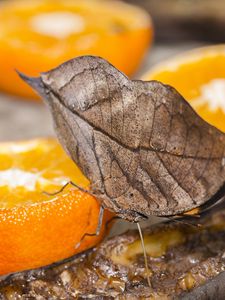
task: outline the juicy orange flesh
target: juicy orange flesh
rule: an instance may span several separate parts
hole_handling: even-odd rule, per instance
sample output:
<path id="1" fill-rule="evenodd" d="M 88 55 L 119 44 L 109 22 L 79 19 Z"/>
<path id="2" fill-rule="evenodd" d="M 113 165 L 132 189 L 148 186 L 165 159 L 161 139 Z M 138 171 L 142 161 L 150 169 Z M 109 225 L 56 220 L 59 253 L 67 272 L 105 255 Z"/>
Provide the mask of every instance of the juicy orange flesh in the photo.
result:
<path id="1" fill-rule="evenodd" d="M 166 68 L 154 73 L 147 79 L 158 80 L 166 84 L 168 84 L 174 87 L 183 95 L 185 99 L 189 100 L 191 104 L 196 110 L 201 117 L 211 124 L 215 126 L 225 132 L 225 111 L 220 105 L 216 106 L 216 109 L 211 110 L 207 99 L 203 99 L 201 106 L 197 104 L 197 99 L 202 98 L 202 87 L 206 85 L 210 85 L 215 80 L 225 81 L 225 53 L 223 54 L 213 55 L 194 61 L 185 63 L 185 57 L 183 58 L 184 62 L 176 67 L 170 69 L 170 70 Z M 215 101 L 217 101 L 215 92 Z M 225 101 L 225 94 L 224 96 L 224 103 Z"/>
<path id="2" fill-rule="evenodd" d="M 95 55 L 100 56 L 106 59 L 127 75 L 133 74 L 137 69 L 152 39 L 152 28 L 150 19 L 147 13 L 141 9 L 118 1 L 82 0 L 75 1 L 65 0 L 59 0 L 55 1 L 49 0 L 32 1 L 24 0 L 16 0 L 12 1 L 4 1 L 0 6 L 0 64 L 1 68 L 0 79 L 0 89 L 5 92 L 31 99 L 38 98 L 31 88 L 20 79 L 14 70 L 16 69 L 31 76 L 39 76 L 40 72 L 46 71 L 56 67 L 66 61 L 75 57 L 85 55 Z"/>
<path id="3" fill-rule="evenodd" d="M 88 187 L 89 182 L 84 176 L 76 165 L 66 154 L 59 144 L 54 140 L 47 139 L 40 141 L 33 141 L 29 142 L 9 143 L 1 144 L 0 153 L 0 208 L 11 208 L 15 206 L 22 206 L 25 204 L 31 204 L 53 199 L 58 196 L 46 196 L 43 192 L 54 192 L 59 190 L 64 184 L 70 180 L 83 187 Z M 68 186 L 63 192 L 65 195 L 72 186 Z M 63 196 L 62 192 L 59 196 Z"/>
<path id="4" fill-rule="evenodd" d="M 101 230 L 99 235 L 82 238 L 85 233 L 95 233 L 98 222 L 100 206 L 99 201 L 88 193 L 83 192 L 76 188 L 69 186 L 62 192 L 54 196 L 46 196 L 42 191 L 54 192 L 59 190 L 67 181 L 71 180 L 80 186 L 88 188 L 89 182 L 82 174 L 74 162 L 70 160 L 57 142 L 51 139 L 38 139 L 24 142 L 0 143 L 0 150 L 0 262 L 0 275 L 7 274 L 24 270 L 42 267 L 71 256 L 92 247 L 100 242 L 106 232 L 106 223 L 113 215 L 105 211 Z"/>
<path id="5" fill-rule="evenodd" d="M 55 45 L 60 39 L 55 38 L 49 39 L 50 34 L 48 35 L 41 34 L 32 27 L 32 18 L 38 16 L 49 14 L 50 18 L 52 13 L 65 13 L 69 11 L 76 18 L 77 16 L 81 17 L 83 25 L 80 30 L 74 29 L 74 33 L 71 31 L 71 39 L 77 38 L 79 35 L 95 33 L 96 35 L 109 34 L 116 34 L 119 32 L 128 31 L 137 27 L 147 27 L 148 23 L 148 19 L 145 20 L 141 19 L 137 9 L 133 9 L 129 6 L 121 4 L 118 6 L 113 4 L 96 1 L 77 1 L 73 3 L 70 1 L 58 1 L 57 4 L 52 1 L 34 1 L 30 2 L 26 1 L 19 1 L 18 5 L 14 0 L 14 7 L 11 3 L 1 12 L 1 26 L 0 33 L 8 34 L 8 37 L 16 42 L 17 39 L 26 41 L 30 41 L 30 46 L 38 40 L 38 44 L 50 47 Z M 126 14 L 121 13 L 120 9 L 122 8 L 126 9 Z M 13 18 L 11 17 L 13 13 Z"/>

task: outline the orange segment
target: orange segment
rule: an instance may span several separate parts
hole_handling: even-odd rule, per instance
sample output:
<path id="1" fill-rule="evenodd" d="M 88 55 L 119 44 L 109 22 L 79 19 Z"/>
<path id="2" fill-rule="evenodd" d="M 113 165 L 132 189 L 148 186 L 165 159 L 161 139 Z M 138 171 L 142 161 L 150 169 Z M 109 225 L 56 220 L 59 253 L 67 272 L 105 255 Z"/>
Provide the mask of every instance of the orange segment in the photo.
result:
<path id="1" fill-rule="evenodd" d="M 173 86 L 188 100 L 193 107 L 200 115 L 200 116 L 213 125 L 225 132 L 225 45 L 220 45 L 216 46 L 206 47 L 190 51 L 161 63 L 142 77 L 146 80 L 158 80 L 162 82 Z"/>
<path id="2" fill-rule="evenodd" d="M 51 69 L 69 59 L 82 55 L 97 55 L 105 58 L 126 74 L 131 75 L 137 68 L 152 38 L 152 27 L 150 19 L 146 12 L 136 7 L 118 1 L 84 0 L 73 1 L 67 0 L 60 0 L 56 1 L 48 0 L 31 1 L 25 0 L 5 1 L 0 7 L 0 64 L 1 68 L 0 81 L 0 87 L 3 91 L 26 97 L 33 97 L 35 96 L 31 89 L 20 80 L 15 72 L 15 68 L 30 75 L 37 76 L 39 72 Z"/>
<path id="3" fill-rule="evenodd" d="M 69 159 L 60 146 L 55 140 L 45 139 L 38 139 L 25 142 L 9 143 L 4 143 L 0 144 L 0 193 L 1 200 L 0 205 L 0 274 L 6 274 L 12 272 L 39 267 L 52 263 L 65 258 L 89 248 L 93 246 L 103 238 L 105 231 L 105 221 L 111 217 L 110 213 L 105 214 L 101 234 L 97 237 L 89 237 L 85 238 L 78 249 L 75 249 L 75 245 L 79 243 L 84 233 L 94 233 L 97 227 L 99 210 L 99 203 L 95 198 L 72 187 L 68 187 L 62 192 L 54 196 L 43 195 L 43 191 L 53 192 L 59 190 L 61 186 L 70 179 L 80 186 L 87 187 L 89 183 L 74 163 Z"/>

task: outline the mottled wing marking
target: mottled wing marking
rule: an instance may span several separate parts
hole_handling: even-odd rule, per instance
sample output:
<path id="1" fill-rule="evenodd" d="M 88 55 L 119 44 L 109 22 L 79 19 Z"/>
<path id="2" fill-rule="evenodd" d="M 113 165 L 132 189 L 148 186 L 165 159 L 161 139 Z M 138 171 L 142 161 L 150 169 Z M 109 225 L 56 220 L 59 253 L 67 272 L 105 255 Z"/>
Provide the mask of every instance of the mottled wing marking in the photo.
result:
<path id="1" fill-rule="evenodd" d="M 51 109 L 57 133 L 62 144 L 73 159 L 80 167 L 91 182 L 92 191 L 102 200 L 103 204 L 129 220 L 135 221 L 143 215 L 173 215 L 187 211 L 204 203 L 215 194 L 224 183 L 225 179 L 225 135 L 221 132 L 201 119 L 177 91 L 156 81 L 147 82 L 137 81 L 132 81 L 103 59 L 96 57 L 80 57 L 65 63 L 53 70 L 42 74 L 40 78 L 27 80 L 46 100 Z"/>

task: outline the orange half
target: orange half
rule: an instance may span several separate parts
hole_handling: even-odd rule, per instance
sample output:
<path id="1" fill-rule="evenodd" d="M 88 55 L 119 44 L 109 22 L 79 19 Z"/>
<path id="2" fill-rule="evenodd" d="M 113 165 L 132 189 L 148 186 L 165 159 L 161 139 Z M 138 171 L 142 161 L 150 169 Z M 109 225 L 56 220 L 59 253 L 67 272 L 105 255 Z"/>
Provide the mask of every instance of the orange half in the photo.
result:
<path id="1" fill-rule="evenodd" d="M 65 258 L 92 247 L 102 239 L 105 233 L 105 221 L 111 217 L 111 213 L 105 213 L 103 224 L 100 235 L 96 237 L 87 237 L 81 242 L 80 246 L 76 250 L 76 246 L 81 240 L 82 236 L 86 233 L 94 233 L 97 227 L 99 211 L 99 202 L 93 197 L 75 188 L 69 186 L 62 192 L 54 196 L 45 195 L 42 191 L 53 192 L 58 191 L 65 183 L 71 180 L 81 187 L 88 187 L 89 183 L 74 163 L 70 160 L 56 141 L 52 139 L 38 139 L 22 142 L 0 143 L 0 150 L 0 243 L 0 275 L 23 270 L 35 268 L 47 265 Z"/>
<path id="2" fill-rule="evenodd" d="M 152 68 L 148 73 L 143 76 L 143 80 L 157 80 L 175 87 L 190 103 L 200 116 L 214 126 L 225 132 L 225 45 L 218 45 L 214 46 L 205 47 L 183 53 L 183 54 L 174 57 Z"/>
<path id="3" fill-rule="evenodd" d="M 85 0 L 79 0 L 75 1 L 67 0 L 35 0 L 31 1 L 25 0 L 9 0 L 0 4 L 0 64 L 1 68 L 0 79 L 0 89 L 6 92 L 25 97 L 37 97 L 30 88 L 19 79 L 15 71 L 15 69 L 35 77 L 41 72 L 51 69 L 68 60 L 77 56 L 86 55 L 95 55 L 100 56 L 108 60 L 127 75 L 131 75 L 138 67 L 149 45 L 152 38 L 152 27 L 150 18 L 146 12 L 140 8 L 117 1 Z"/>

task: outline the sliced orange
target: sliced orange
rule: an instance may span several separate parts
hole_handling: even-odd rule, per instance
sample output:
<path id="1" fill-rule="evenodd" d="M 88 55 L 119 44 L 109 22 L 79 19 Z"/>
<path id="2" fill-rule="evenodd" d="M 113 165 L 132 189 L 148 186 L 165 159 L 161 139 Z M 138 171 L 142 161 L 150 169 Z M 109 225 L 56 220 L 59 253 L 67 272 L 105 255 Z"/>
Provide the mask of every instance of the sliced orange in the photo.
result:
<path id="1" fill-rule="evenodd" d="M 0 89 L 3 91 L 26 97 L 37 97 L 29 87 L 19 79 L 15 71 L 17 69 L 27 74 L 35 76 L 40 72 L 51 69 L 69 59 L 82 55 L 96 55 L 104 57 L 126 74 L 130 75 L 136 70 L 148 47 L 152 38 L 152 27 L 150 18 L 146 12 L 139 8 L 118 1 L 86 0 L 79 0 L 75 1 L 67 0 L 59 0 L 55 1 L 49 0 L 11 0 L 0 3 L 0 64 L 1 68 L 0 77 Z"/>
<path id="2" fill-rule="evenodd" d="M 162 82 L 173 86 L 186 98 L 203 119 L 204 119 L 221 130 L 225 132 L 225 45 L 217 45 L 213 46 L 205 47 L 187 52 L 161 63 L 155 67 L 154 67 L 142 78 L 145 80 L 158 80 Z"/>
<path id="3" fill-rule="evenodd" d="M 109 212 L 105 213 L 103 225 L 100 235 L 96 237 L 86 237 L 81 243 L 78 249 L 75 248 L 85 233 L 94 233 L 97 227 L 99 211 L 99 202 L 93 197 L 77 189 L 68 186 L 64 191 L 54 196 L 45 195 L 43 191 L 51 192 L 58 191 L 68 180 L 72 180 L 78 185 L 84 187 L 88 187 L 89 182 L 82 174 L 76 165 L 69 159 L 60 146 L 55 140 L 47 139 L 39 139 L 23 142 L 0 143 L 0 196 L 1 200 L 0 205 L 0 275 L 12 272 L 44 266 L 65 258 L 89 248 L 93 246 L 103 238 L 105 231 L 105 222 L 112 216 Z"/>

